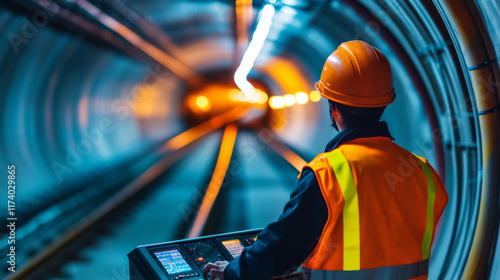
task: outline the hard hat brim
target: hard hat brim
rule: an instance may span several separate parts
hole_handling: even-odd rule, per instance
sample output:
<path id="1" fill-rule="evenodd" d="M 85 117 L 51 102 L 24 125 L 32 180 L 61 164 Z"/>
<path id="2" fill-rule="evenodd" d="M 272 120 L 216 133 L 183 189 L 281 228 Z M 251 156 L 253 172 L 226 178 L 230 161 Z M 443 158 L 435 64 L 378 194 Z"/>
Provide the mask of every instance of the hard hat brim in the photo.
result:
<path id="1" fill-rule="evenodd" d="M 324 85 L 321 81 L 315 82 L 315 87 L 320 94 L 320 95 L 329 100 L 342 104 L 355 107 L 365 107 L 369 108 L 376 107 L 382 107 L 386 106 L 390 104 L 395 100 L 396 96 L 394 88 L 388 93 L 383 95 L 377 96 L 359 96 L 347 95 L 331 90 Z"/>

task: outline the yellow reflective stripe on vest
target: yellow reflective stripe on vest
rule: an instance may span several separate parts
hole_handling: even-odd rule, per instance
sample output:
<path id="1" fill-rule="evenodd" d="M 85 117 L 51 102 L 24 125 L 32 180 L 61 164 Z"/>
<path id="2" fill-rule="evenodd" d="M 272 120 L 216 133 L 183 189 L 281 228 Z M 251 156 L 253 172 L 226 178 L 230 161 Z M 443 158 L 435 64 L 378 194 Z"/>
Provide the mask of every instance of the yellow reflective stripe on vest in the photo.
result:
<path id="1" fill-rule="evenodd" d="M 424 260 L 429 259 L 431 245 L 434 225 L 433 214 L 435 198 L 436 198 L 436 188 L 434 178 L 432 173 L 429 167 L 425 162 L 421 161 L 422 163 L 422 170 L 427 178 L 428 201 L 427 202 L 427 219 L 426 228 L 422 245 L 423 258 Z"/>
<path id="2" fill-rule="evenodd" d="M 360 232 L 359 209 L 357 189 L 355 185 L 353 176 L 349 165 L 346 159 L 340 150 L 338 149 L 327 154 L 327 158 L 334 172 L 337 179 L 345 201 L 343 212 L 343 270 L 360 270 Z"/>

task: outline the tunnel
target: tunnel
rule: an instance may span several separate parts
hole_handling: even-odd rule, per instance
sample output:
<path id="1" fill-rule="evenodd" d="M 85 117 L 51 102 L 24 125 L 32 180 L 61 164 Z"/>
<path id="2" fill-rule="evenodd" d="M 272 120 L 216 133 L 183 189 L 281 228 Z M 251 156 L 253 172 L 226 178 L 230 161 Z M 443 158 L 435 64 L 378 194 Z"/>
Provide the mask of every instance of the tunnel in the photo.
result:
<path id="1" fill-rule="evenodd" d="M 398 145 L 429 160 L 445 184 L 450 199 L 434 236 L 429 279 L 500 279 L 499 206 L 500 119 L 499 114 L 500 3 L 495 0 L 426 0 L 422 1 L 394 0 L 177 0 L 1 0 L 0 5 L 0 125 L 0 157 L 4 187 L 0 216 L 4 225 L 0 237 L 3 279 L 130 279 L 127 253 L 139 245 L 263 227 L 277 219 L 295 186 L 302 167 L 320 153 L 337 132 L 331 127 L 327 103 L 321 99 L 313 84 L 319 80 L 325 59 L 343 42 L 353 40 L 367 41 L 386 55 L 391 64 L 397 98 L 382 115 Z M 252 84 L 257 97 L 250 100 L 236 83 L 243 72 L 243 84 Z"/>

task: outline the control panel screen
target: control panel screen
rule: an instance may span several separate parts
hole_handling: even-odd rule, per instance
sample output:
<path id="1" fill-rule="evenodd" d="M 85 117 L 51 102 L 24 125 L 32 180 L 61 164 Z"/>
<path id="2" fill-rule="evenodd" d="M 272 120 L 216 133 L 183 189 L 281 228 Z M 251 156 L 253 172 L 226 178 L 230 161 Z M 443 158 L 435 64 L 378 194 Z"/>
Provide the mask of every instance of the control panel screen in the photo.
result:
<path id="1" fill-rule="evenodd" d="M 238 239 L 235 239 L 231 240 L 221 241 L 224 246 L 232 256 L 234 258 L 235 258 L 241 255 L 241 253 L 245 247 L 244 247 Z"/>
<path id="2" fill-rule="evenodd" d="M 246 238 L 245 241 L 247 245 L 253 245 L 257 239 L 257 236 L 254 237 Z"/>
<path id="3" fill-rule="evenodd" d="M 160 262 L 164 267 L 169 274 L 175 274 L 192 271 L 192 269 L 181 254 L 178 249 L 171 249 L 173 250 L 162 251 L 154 253 Z"/>

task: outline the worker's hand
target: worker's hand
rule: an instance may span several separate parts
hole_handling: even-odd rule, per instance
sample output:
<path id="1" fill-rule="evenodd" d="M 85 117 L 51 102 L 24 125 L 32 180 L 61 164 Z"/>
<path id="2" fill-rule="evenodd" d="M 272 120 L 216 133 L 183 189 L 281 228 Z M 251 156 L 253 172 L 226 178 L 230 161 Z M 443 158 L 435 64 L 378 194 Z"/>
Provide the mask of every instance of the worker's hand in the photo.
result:
<path id="1" fill-rule="evenodd" d="M 206 264 L 203 270 L 203 275 L 204 279 L 208 279 L 208 273 L 210 273 L 210 279 L 213 280 L 215 279 L 224 280 L 224 270 L 229 263 L 230 262 L 224 261 L 217 261 L 214 263 L 210 263 Z"/>

